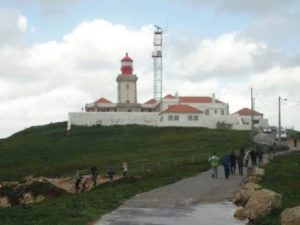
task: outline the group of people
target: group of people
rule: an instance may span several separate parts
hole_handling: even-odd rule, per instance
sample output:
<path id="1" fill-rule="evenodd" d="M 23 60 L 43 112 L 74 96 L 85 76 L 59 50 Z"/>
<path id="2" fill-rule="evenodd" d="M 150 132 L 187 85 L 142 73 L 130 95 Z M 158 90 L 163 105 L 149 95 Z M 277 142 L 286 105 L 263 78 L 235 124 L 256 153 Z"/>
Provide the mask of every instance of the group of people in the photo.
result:
<path id="1" fill-rule="evenodd" d="M 242 148 L 237 152 L 232 149 L 228 154 L 224 154 L 221 158 L 217 156 L 216 152 L 213 153 L 208 159 L 211 165 L 212 171 L 212 178 L 218 178 L 218 166 L 222 164 L 224 168 L 225 178 L 228 179 L 230 175 L 236 175 L 236 169 L 238 169 L 238 174 L 239 176 L 243 176 L 244 171 L 244 167 L 249 167 L 249 161 L 251 161 L 251 166 L 253 167 L 258 166 L 262 166 L 263 160 L 263 156 L 264 152 L 261 148 L 261 146 L 257 145 L 256 148 L 245 152 L 244 148 Z"/>
<path id="2" fill-rule="evenodd" d="M 98 171 L 97 167 L 95 165 L 90 168 L 91 176 L 90 178 L 86 177 L 82 177 L 79 172 L 79 171 L 76 172 L 75 177 L 75 193 L 77 194 L 80 192 L 78 191 L 84 192 L 87 188 L 87 184 L 89 179 L 91 179 L 94 187 L 97 185 Z M 109 166 L 107 170 L 107 177 L 108 177 L 110 182 L 112 182 L 115 174 L 115 169 L 114 171 L 113 167 Z M 123 162 L 122 167 L 123 172 L 122 172 L 124 179 L 127 175 L 128 169 L 128 166 L 126 162 Z"/>

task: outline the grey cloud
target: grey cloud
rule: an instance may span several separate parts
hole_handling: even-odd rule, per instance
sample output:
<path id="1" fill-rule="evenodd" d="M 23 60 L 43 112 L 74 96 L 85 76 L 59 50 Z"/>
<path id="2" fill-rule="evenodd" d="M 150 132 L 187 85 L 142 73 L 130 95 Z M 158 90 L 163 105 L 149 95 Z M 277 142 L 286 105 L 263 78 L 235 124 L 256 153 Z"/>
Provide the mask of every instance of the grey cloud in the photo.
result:
<path id="1" fill-rule="evenodd" d="M 206 5 L 211 6 L 221 11 L 226 11 L 240 13 L 245 13 L 264 14 L 272 12 L 280 11 L 284 11 L 288 9 L 290 9 L 296 5 L 299 5 L 300 1 L 298 0 L 243 0 L 191 0 L 187 0 L 191 3 L 203 4 Z"/>

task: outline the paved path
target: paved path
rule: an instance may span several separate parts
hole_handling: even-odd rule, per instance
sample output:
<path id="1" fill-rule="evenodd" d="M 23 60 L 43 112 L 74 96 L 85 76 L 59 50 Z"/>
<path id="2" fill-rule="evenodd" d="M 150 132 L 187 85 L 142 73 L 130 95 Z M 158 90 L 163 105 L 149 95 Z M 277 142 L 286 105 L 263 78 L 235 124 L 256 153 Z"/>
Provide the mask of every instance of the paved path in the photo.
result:
<path id="1" fill-rule="evenodd" d="M 212 224 L 242 224 L 234 220 L 232 216 L 235 207 L 230 203 L 222 203 L 232 199 L 234 192 L 240 189 L 243 182 L 244 177 L 232 175 L 229 179 L 225 179 L 223 167 L 219 167 L 219 178 L 215 179 L 211 178 L 211 170 L 201 173 L 195 177 L 187 178 L 173 184 L 158 188 L 148 192 L 140 194 L 127 201 L 123 205 L 113 212 L 103 216 L 95 225 L 139 225 L 143 224 L 148 225 L 159 225 L 180 224 L 191 225 L 207 224 L 208 219 L 201 221 L 205 223 L 199 223 L 199 218 L 210 217 L 214 218 L 213 214 L 217 211 L 220 215 L 219 222 L 209 223 Z M 224 223 L 224 215 L 227 215 L 229 223 Z M 197 205 L 198 202 L 202 205 Z"/>
<path id="2" fill-rule="evenodd" d="M 227 200 L 231 200 L 234 192 L 240 189 L 244 177 L 232 175 L 229 179 L 225 179 L 224 174 L 223 168 L 219 167 L 219 179 L 212 179 L 210 170 L 202 173 L 194 177 L 184 179 L 178 182 L 144 193 L 138 195 L 125 203 L 126 206 L 137 207 L 147 207 L 151 208 L 156 207 L 172 207 L 186 205 L 193 203 L 204 203 L 221 202 Z"/>

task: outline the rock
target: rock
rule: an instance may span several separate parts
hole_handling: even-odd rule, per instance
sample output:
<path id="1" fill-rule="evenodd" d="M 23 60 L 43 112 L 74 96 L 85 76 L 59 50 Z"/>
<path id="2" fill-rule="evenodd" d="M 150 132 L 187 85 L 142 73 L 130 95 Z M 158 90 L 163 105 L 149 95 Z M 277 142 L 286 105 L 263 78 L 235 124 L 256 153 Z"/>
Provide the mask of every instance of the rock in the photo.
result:
<path id="1" fill-rule="evenodd" d="M 239 204 L 244 206 L 255 191 L 258 190 L 262 189 L 262 186 L 255 183 L 251 183 L 251 182 L 245 185 L 243 189 L 237 192 L 236 193 L 234 198 L 233 201 L 235 204 Z"/>
<path id="2" fill-rule="evenodd" d="M 261 177 L 261 178 L 265 176 L 265 170 L 262 168 L 255 167 L 252 172 L 251 175 L 251 176 L 260 177 Z"/>
<path id="3" fill-rule="evenodd" d="M 29 204 L 34 202 L 34 198 L 33 198 L 31 193 L 25 193 L 21 199 L 20 198 L 20 203 L 23 204 Z"/>
<path id="4" fill-rule="evenodd" d="M 240 220 L 245 220 L 246 219 L 244 211 L 244 208 L 243 208 L 239 207 L 241 208 L 237 208 L 234 214 L 234 217 Z"/>
<path id="5" fill-rule="evenodd" d="M 254 192 L 249 199 L 246 205 L 245 206 L 245 210 L 244 212 L 246 217 L 252 221 L 257 219 L 258 217 L 267 215 L 269 213 L 273 210 L 281 207 L 281 195 L 277 193 L 270 190 L 265 189 L 261 189 Z"/>
<path id="6" fill-rule="evenodd" d="M 299 225 L 300 223 L 300 206 L 299 206 L 292 208 L 288 208 L 284 210 L 281 214 L 281 225 Z"/>
<path id="7" fill-rule="evenodd" d="M 42 201 L 46 200 L 46 197 L 42 195 L 38 195 L 34 200 L 34 203 L 42 202 Z"/>
<path id="8" fill-rule="evenodd" d="M 262 177 L 254 176 L 249 176 L 247 180 L 249 181 L 247 182 L 254 183 L 259 183 L 262 179 Z"/>
<path id="9" fill-rule="evenodd" d="M 4 197 L 0 197 L 0 207 L 3 208 L 11 207 L 11 205 L 7 196 L 2 196 Z"/>

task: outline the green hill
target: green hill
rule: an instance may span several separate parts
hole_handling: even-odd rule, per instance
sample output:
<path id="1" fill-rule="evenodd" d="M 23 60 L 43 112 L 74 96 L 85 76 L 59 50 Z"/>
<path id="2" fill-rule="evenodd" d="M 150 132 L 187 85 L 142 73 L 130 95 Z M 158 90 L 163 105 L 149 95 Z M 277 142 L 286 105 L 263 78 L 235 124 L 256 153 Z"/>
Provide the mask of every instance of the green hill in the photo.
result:
<path id="1" fill-rule="evenodd" d="M 127 161 L 129 165 L 144 164 L 176 158 L 189 157 L 193 157 L 206 159 L 208 155 L 213 151 L 222 152 L 228 151 L 232 147 L 237 149 L 250 144 L 248 132 L 237 131 L 213 130 L 202 128 L 177 128 L 171 127 L 159 128 L 144 126 L 116 126 L 104 127 L 100 126 L 96 127 L 73 127 L 70 134 L 66 136 L 66 123 L 57 123 L 44 126 L 33 127 L 17 133 L 9 138 L 1 141 L 0 146 L 0 178 L 3 180 L 9 180 L 18 179 L 28 175 L 41 176 L 58 176 L 73 175 L 77 169 L 88 169 L 94 164 L 100 167 L 106 168 L 106 166 L 120 166 L 123 161 Z"/>
<path id="2" fill-rule="evenodd" d="M 88 169 L 94 164 L 98 166 L 103 176 L 106 166 L 114 166 L 117 170 L 124 160 L 128 163 L 130 177 L 107 184 L 100 185 L 88 192 L 81 193 L 77 195 L 66 193 L 47 201 L 31 205 L 27 207 L 17 206 L 9 208 L 0 208 L 0 225 L 6 225 L 83 225 L 96 220 L 102 215 L 118 207 L 125 200 L 141 192 L 145 192 L 157 187 L 172 183 L 185 177 L 191 176 L 209 168 L 207 160 L 209 154 L 215 151 L 220 155 L 232 148 L 237 149 L 251 145 L 249 132 L 243 131 L 221 130 L 214 130 L 202 128 L 181 128 L 169 127 L 161 128 L 142 126 L 138 126 L 84 127 L 73 127 L 70 134 L 66 136 L 66 123 L 58 123 L 49 125 L 29 128 L 10 137 L 0 141 L 0 180 L 17 180 L 29 175 L 40 176 L 62 176 L 73 175 L 77 169 Z"/>

